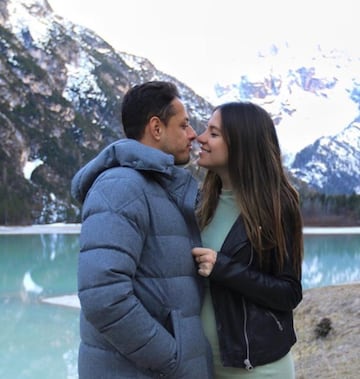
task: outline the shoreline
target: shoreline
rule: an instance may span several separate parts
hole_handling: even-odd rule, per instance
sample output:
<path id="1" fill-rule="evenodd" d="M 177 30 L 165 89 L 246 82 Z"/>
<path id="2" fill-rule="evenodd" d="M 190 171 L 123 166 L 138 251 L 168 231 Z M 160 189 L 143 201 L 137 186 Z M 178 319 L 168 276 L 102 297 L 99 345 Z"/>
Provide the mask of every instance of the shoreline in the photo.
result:
<path id="1" fill-rule="evenodd" d="M 303 227 L 303 234 L 309 235 L 314 234 L 318 234 L 316 235 L 323 234 L 360 234 L 360 227 L 358 226 L 348 227 L 344 227 L 338 226 L 340 227 Z"/>
<path id="2" fill-rule="evenodd" d="M 40 298 L 40 302 L 49 304 L 57 306 L 62 306 L 80 309 L 81 305 L 77 293 L 69 293 L 71 294 L 66 294 L 55 296 Z M 338 290 L 341 288 L 345 288 L 351 286 L 359 286 L 360 282 L 350 282 L 348 283 L 342 283 L 320 287 L 316 287 L 305 289 L 303 290 L 305 297 L 311 296 L 316 290 L 318 293 Z M 298 312 L 297 308 L 294 313 Z"/>
<path id="3" fill-rule="evenodd" d="M 54 223 L 54 224 L 33 225 L 25 226 L 0 226 L 0 235 L 10 235 L 33 234 L 80 234 L 81 224 Z M 313 235 L 356 234 L 360 234 L 360 226 L 355 226 L 353 227 L 304 227 L 303 230 L 304 235 Z"/>
<path id="4" fill-rule="evenodd" d="M 43 224 L 23 226 L 0 226 L 0 235 L 10 235 L 33 234 L 80 234 L 81 224 L 54 223 L 55 224 Z"/>

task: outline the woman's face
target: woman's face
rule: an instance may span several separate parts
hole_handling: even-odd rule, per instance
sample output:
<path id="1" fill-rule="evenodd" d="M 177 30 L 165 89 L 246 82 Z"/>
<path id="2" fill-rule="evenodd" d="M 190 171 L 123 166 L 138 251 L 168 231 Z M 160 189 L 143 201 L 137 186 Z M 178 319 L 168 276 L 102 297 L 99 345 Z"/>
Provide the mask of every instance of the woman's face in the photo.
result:
<path id="1" fill-rule="evenodd" d="M 201 146 L 201 150 L 199 154 L 199 158 L 197 162 L 199 166 L 206 168 L 217 173 L 220 177 L 224 174 L 227 174 L 228 168 L 228 148 L 223 135 L 222 131 L 220 110 L 216 110 L 212 115 L 209 121 L 205 132 L 198 136 L 197 139 Z"/>

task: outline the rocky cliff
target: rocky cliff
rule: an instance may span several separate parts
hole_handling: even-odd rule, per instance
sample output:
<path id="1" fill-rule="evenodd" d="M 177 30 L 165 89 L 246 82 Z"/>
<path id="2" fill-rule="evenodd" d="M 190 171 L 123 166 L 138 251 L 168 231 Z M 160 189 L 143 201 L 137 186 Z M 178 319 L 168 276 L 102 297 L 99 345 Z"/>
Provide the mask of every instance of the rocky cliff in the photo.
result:
<path id="1" fill-rule="evenodd" d="M 107 144 L 124 136 L 119 113 L 124 93 L 135 84 L 150 80 L 169 80 L 178 85 L 183 99 L 188 108 L 192 125 L 197 129 L 201 127 L 210 113 L 211 105 L 176 79 L 159 71 L 146 59 L 115 51 L 112 47 L 91 31 L 73 24 L 55 15 L 46 0 L 1 0 L 0 6 L 0 224 L 22 224 L 78 221 L 79 210 L 69 193 L 70 181 L 76 170 Z"/>

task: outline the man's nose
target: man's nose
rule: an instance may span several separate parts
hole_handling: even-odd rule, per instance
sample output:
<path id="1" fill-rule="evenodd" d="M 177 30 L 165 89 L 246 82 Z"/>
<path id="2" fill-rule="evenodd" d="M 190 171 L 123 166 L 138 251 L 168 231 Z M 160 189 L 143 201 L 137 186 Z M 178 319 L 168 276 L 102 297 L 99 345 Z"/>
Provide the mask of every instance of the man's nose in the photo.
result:
<path id="1" fill-rule="evenodd" d="M 195 130 L 190 126 L 189 125 L 188 131 L 188 135 L 189 139 L 194 140 L 197 136 L 197 134 Z"/>

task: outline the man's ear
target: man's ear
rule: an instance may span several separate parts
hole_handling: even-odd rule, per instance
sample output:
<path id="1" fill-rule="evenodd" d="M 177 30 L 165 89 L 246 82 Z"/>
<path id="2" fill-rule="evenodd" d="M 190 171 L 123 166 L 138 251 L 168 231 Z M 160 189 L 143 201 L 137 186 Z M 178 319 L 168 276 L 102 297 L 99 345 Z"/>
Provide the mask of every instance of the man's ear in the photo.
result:
<path id="1" fill-rule="evenodd" d="M 149 133 L 154 140 L 158 142 L 160 139 L 163 132 L 163 128 L 164 126 L 159 118 L 160 117 L 154 116 L 150 118 L 148 125 L 148 129 Z"/>

